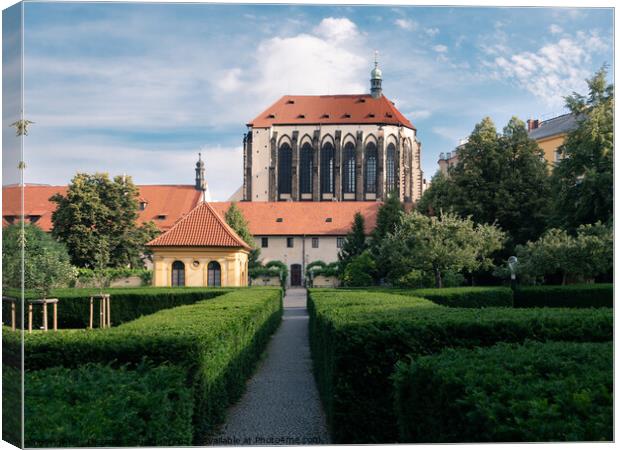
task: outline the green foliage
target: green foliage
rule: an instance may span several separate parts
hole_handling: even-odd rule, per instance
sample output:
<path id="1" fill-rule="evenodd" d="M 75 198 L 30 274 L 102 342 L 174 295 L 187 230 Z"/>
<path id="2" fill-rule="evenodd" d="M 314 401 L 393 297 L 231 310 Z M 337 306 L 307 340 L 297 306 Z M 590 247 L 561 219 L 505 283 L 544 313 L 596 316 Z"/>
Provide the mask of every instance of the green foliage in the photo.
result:
<path id="1" fill-rule="evenodd" d="M 251 233 L 247 222 L 241 211 L 237 206 L 236 202 L 232 202 L 225 214 L 225 219 L 227 223 L 251 248 L 248 261 L 248 266 L 249 270 L 259 266 L 260 250 L 257 246 L 252 234 Z"/>
<path id="2" fill-rule="evenodd" d="M 143 267 L 142 255 L 146 252 L 145 244 L 156 236 L 158 231 L 153 223 L 145 224 L 139 227 L 135 224 L 138 217 L 138 188 L 133 184 L 131 177 L 117 176 L 112 181 L 106 173 L 87 174 L 78 172 L 69 184 L 66 195 L 56 194 L 49 199 L 58 205 L 52 216 L 52 235 L 66 246 L 73 264 L 79 267 L 97 267 L 97 261 L 102 259 L 102 250 L 110 267 Z"/>
<path id="3" fill-rule="evenodd" d="M 606 83 L 607 70 L 604 66 L 588 81 L 589 91 L 588 98 L 577 93 L 565 98 L 566 105 L 577 118 L 577 128 L 569 133 L 560 149 L 563 158 L 554 169 L 552 177 L 553 223 L 557 226 L 571 230 L 576 229 L 579 225 L 597 222 L 610 223 L 613 218 L 613 170 L 614 138 L 613 134 L 614 118 L 614 87 Z"/>
<path id="4" fill-rule="evenodd" d="M 145 269 L 117 268 L 105 268 L 100 271 L 103 272 L 103 276 L 111 282 L 119 279 L 133 277 L 140 277 L 143 285 L 147 286 L 151 284 L 152 280 L 152 271 Z M 96 269 L 80 268 L 77 271 L 77 280 L 83 283 L 86 283 L 97 278 L 99 270 Z"/>
<path id="5" fill-rule="evenodd" d="M 606 307 L 613 308 L 613 284 L 590 284 L 559 286 L 528 286 L 520 287 L 515 291 L 514 296 L 515 307 L 529 308 L 534 307 L 564 307 L 575 308 Z"/>
<path id="6" fill-rule="evenodd" d="M 562 284 L 566 284 L 567 280 L 580 281 L 592 279 L 598 275 L 609 273 L 613 267 L 613 230 L 611 226 L 602 225 L 600 222 L 593 225 L 582 225 L 577 228 L 576 236 L 571 235 L 566 231 L 554 228 L 547 231 L 536 242 L 529 242 L 524 246 L 517 247 L 517 256 L 519 260 L 517 272 L 523 282 L 528 283 L 558 274 L 562 276 Z"/>
<path id="7" fill-rule="evenodd" d="M 312 282 L 316 276 L 333 277 L 338 276 L 339 272 L 339 263 L 337 262 L 330 263 L 328 264 L 321 260 L 317 260 L 309 263 L 306 267 L 306 278 L 312 285 Z"/>
<path id="8" fill-rule="evenodd" d="M 40 370 L 55 366 L 75 368 L 88 362 L 108 364 L 112 361 L 115 367 L 125 364 L 132 368 L 138 365 L 146 358 L 156 365 L 167 364 L 187 371 L 187 380 L 194 394 L 193 429 L 192 443 L 197 446 L 222 420 L 227 406 L 238 399 L 271 334 L 280 323 L 282 312 L 281 290 L 272 288 L 234 289 L 216 298 L 157 312 L 110 329 L 96 330 L 63 330 L 53 333 L 26 333 L 24 346 L 26 370 Z M 4 332 L 2 346 L 10 352 L 19 349 L 20 332 Z"/>
<path id="9" fill-rule="evenodd" d="M 391 192 L 384 203 L 380 206 L 377 212 L 376 225 L 372 232 L 369 249 L 373 258 L 376 259 L 379 254 L 381 244 L 389 233 L 393 233 L 400 222 L 404 213 L 404 206 L 395 192 Z M 384 278 L 387 274 L 382 266 L 376 267 L 376 280 Z"/>
<path id="10" fill-rule="evenodd" d="M 613 343 L 528 342 L 523 345 L 499 344 L 489 348 L 467 349 L 448 349 L 437 355 L 418 358 L 407 364 L 399 363 L 394 377 L 396 405 L 401 442 L 447 443 L 476 442 L 613 441 Z"/>
<path id="11" fill-rule="evenodd" d="M 3 288 L 22 288 L 22 254 L 23 256 L 23 276 L 25 289 L 34 289 L 38 295 L 44 297 L 49 296 L 51 289 L 68 285 L 75 277 L 75 272 L 69 261 L 69 256 L 65 247 L 35 225 L 17 223 L 3 229 L 3 253 L 2 266 Z"/>
<path id="12" fill-rule="evenodd" d="M 513 307 L 513 293 L 510 288 L 498 287 L 459 287 L 457 288 L 429 289 L 418 289 L 407 291 L 407 295 L 424 298 L 441 305 L 452 307 L 470 308 L 491 307 Z"/>
<path id="13" fill-rule="evenodd" d="M 502 342 L 522 343 L 527 339 L 543 341 L 611 342 L 613 334 L 613 312 L 609 309 L 576 310 L 572 309 L 450 308 L 437 305 L 423 299 L 381 292 L 311 289 L 309 299 L 311 349 L 317 382 L 332 434 L 335 443 L 386 443 L 398 440 L 393 402 L 393 387 L 390 379 L 396 362 L 408 355 L 414 356 L 435 354 L 448 347 L 462 348 L 486 347 Z"/>
<path id="14" fill-rule="evenodd" d="M 343 282 L 345 286 L 354 287 L 372 286 L 374 277 L 373 276 L 376 272 L 377 267 L 368 250 L 363 252 L 363 253 L 357 256 L 353 257 L 345 267 L 343 277 Z"/>
<path id="15" fill-rule="evenodd" d="M 22 441 L 22 415 L 21 413 L 23 405 L 22 396 L 23 392 L 22 383 L 21 356 L 21 349 L 18 348 L 19 353 L 18 355 L 13 352 L 13 361 L 9 361 L 7 351 L 3 348 L 2 381 L 2 440 L 10 443 L 19 448 L 23 448 Z"/>
<path id="16" fill-rule="evenodd" d="M 186 385 L 187 372 L 182 367 L 163 365 L 155 367 L 142 362 L 133 371 L 126 367 L 114 368 L 108 365 L 87 364 L 76 369 L 68 369 L 59 367 L 26 373 L 25 429 L 26 445 L 30 447 L 60 447 L 169 446 L 192 445 L 192 433 L 193 393 L 191 387 Z"/>
<path id="17" fill-rule="evenodd" d="M 450 170 L 449 177 L 438 175 L 434 177 L 430 188 L 423 196 L 417 206 L 418 211 L 426 214 L 437 215 L 441 211 L 452 211 L 463 217 L 470 216 L 476 223 L 487 224 L 497 223 L 500 228 L 508 233 L 507 247 L 509 251 L 517 244 L 538 238 L 546 226 L 549 200 L 549 178 L 542 152 L 534 140 L 529 138 L 524 123 L 514 116 L 504 128 L 502 135 L 498 134 L 492 120 L 487 117 L 478 123 L 466 143 L 458 149 L 458 163 Z"/>
<path id="18" fill-rule="evenodd" d="M 254 279 L 262 277 L 279 277 L 281 285 L 284 289 L 288 276 L 288 269 L 287 265 L 282 262 L 278 260 L 272 260 L 265 264 L 266 265 L 261 265 L 260 262 L 252 268 L 249 271 L 250 278 Z"/>
<path id="19" fill-rule="evenodd" d="M 338 254 L 338 259 L 341 271 L 344 272 L 345 268 L 353 258 L 363 253 L 367 248 L 367 243 L 366 243 L 364 218 L 358 211 L 354 217 L 351 229 L 345 238 L 341 249 Z"/>
<path id="20" fill-rule="evenodd" d="M 493 225 L 476 225 L 470 218 L 462 219 L 451 213 L 443 213 L 438 217 L 428 217 L 414 211 L 403 216 L 402 220 L 395 232 L 388 235 L 381 245 L 378 265 L 385 268 L 390 282 L 397 284 L 414 269 L 435 274 L 435 287 L 442 287 L 442 276 L 447 272 L 474 271 L 478 269 L 492 267 L 491 254 L 500 249 L 505 235 Z"/>

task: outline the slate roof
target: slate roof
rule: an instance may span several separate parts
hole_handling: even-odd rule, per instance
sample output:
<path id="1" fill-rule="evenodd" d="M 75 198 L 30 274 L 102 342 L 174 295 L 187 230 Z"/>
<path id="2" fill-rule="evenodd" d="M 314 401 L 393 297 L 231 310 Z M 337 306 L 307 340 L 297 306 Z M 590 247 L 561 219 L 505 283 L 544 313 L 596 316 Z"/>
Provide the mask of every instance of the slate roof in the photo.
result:
<path id="1" fill-rule="evenodd" d="M 282 97 L 247 124 L 259 128 L 265 128 L 275 125 L 339 124 L 380 124 L 401 125 L 415 130 L 413 125 L 395 106 L 392 102 L 383 95 L 374 99 L 369 93 L 359 95 L 322 95 L 318 96 L 304 95 L 287 95 Z"/>
<path id="2" fill-rule="evenodd" d="M 216 211 L 208 202 L 202 202 L 177 222 L 174 226 L 164 233 L 148 243 L 147 246 L 156 247 L 170 246 L 179 247 L 238 247 L 249 249 L 250 247 L 235 232 Z"/>
<path id="3" fill-rule="evenodd" d="M 539 140 L 558 135 L 568 133 L 577 127 L 576 117 L 570 113 L 540 122 L 539 126 L 529 132 L 529 137 L 536 140 Z"/>

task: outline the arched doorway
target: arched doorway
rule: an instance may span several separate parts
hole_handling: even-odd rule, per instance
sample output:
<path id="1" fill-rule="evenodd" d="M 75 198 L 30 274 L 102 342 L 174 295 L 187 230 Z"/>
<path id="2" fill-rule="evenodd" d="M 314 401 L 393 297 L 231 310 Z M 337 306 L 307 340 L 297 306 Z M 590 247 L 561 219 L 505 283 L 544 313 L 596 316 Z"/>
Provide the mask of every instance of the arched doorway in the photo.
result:
<path id="1" fill-rule="evenodd" d="M 302 284 L 301 269 L 301 265 L 299 264 L 292 264 L 291 267 L 291 286 L 301 286 Z"/>
<path id="2" fill-rule="evenodd" d="M 208 265 L 208 286 L 217 287 L 221 287 L 221 268 L 220 264 L 216 261 L 211 261 Z"/>
<path id="3" fill-rule="evenodd" d="M 185 264 L 180 261 L 175 261 L 172 265 L 172 275 L 171 286 L 185 286 Z"/>

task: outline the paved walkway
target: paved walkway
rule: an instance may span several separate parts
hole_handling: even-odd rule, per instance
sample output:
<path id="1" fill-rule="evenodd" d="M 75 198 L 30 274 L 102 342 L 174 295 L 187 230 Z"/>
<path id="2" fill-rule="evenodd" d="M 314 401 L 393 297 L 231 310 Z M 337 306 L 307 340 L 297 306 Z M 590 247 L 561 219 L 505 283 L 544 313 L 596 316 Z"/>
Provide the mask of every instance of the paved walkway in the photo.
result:
<path id="1" fill-rule="evenodd" d="M 215 445 L 267 445 L 326 444 L 329 439 L 324 415 L 313 375 L 308 336 L 308 313 L 306 307 L 306 289 L 288 289 L 284 301 L 284 311 L 283 322 L 272 338 L 266 350 L 266 357 L 259 365 L 255 374 L 247 384 L 246 391 L 241 400 L 228 411 L 226 423 L 210 444 Z"/>

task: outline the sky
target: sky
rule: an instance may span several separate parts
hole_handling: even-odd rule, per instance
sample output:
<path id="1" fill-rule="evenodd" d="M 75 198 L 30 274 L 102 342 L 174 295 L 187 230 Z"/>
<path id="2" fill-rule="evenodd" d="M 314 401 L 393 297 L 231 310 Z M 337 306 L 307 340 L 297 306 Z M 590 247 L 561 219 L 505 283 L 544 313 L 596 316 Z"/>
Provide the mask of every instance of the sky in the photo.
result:
<path id="1" fill-rule="evenodd" d="M 225 201 L 242 183 L 242 139 L 246 123 L 284 94 L 352 94 L 368 92 L 374 52 L 378 50 L 384 93 L 415 124 L 422 146 L 421 159 L 424 176 L 429 180 L 437 170 L 438 153 L 450 151 L 486 116 L 490 116 L 500 131 L 512 116 L 544 119 L 565 113 L 563 97 L 575 91 L 586 93 L 585 80 L 604 64 L 610 65 L 609 82 L 613 81 L 613 9 L 422 7 L 357 6 L 69 3 L 26 3 L 24 9 L 24 117 L 35 122 L 24 140 L 25 182 L 66 185 L 77 171 L 131 175 L 136 184 L 193 184 L 197 152 L 202 152 L 212 199 Z M 18 141 L 10 125 L 18 108 L 6 109 L 3 118 L 3 145 L 5 151 Z M 5 61 L 11 62 L 6 42 L 16 42 L 17 29 L 4 14 Z M 5 94 L 13 77 L 9 72 L 20 65 L 4 63 Z M 4 184 L 17 181 L 11 170 L 3 170 Z"/>

